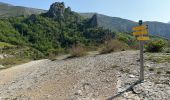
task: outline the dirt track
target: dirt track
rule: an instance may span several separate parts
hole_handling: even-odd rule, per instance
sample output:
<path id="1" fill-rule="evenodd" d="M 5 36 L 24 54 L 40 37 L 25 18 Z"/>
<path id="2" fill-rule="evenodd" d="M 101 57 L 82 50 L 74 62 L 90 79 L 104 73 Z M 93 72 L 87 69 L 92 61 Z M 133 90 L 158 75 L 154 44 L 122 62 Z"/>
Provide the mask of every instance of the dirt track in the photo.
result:
<path id="1" fill-rule="evenodd" d="M 123 51 L 125 52 L 120 52 L 109 54 L 104 55 L 88 56 L 80 58 L 77 58 L 62 60 L 51 61 L 46 59 L 44 60 L 35 61 L 25 64 L 17 66 L 4 70 L 0 71 L 0 100 L 104 100 L 113 97 L 135 81 L 138 80 L 139 66 L 139 62 L 137 62 L 138 58 L 138 51 Z M 140 100 L 139 98 L 143 96 L 137 97 L 140 96 L 131 92 L 124 96 L 116 98 L 116 100 L 131 100 L 133 99 Z M 168 93 L 170 92 L 168 87 L 168 85 L 163 85 L 162 89 L 167 89 L 162 91 L 168 91 L 168 92 L 162 92 L 162 97 L 168 98 Z M 148 78 L 152 77 L 154 80 L 153 74 L 147 72 L 146 79 L 152 80 Z M 145 84 L 147 88 L 151 89 L 157 86 L 150 82 L 152 84 L 148 86 Z M 165 63 L 165 67 L 169 68 L 169 63 Z M 155 91 L 159 91 L 160 86 L 154 90 Z M 148 93 L 154 93 L 150 89 Z M 161 79 L 166 78 L 161 76 L 160 80 Z M 158 94 L 155 94 L 159 92 L 155 92 L 153 96 Z M 145 62 L 149 64 L 151 62 Z M 130 99 L 127 99 L 128 95 Z M 161 100 L 166 100 L 165 98 Z M 137 86 L 137 90 L 139 90 Z"/>
<path id="2" fill-rule="evenodd" d="M 71 59 L 54 61 L 53 62 L 49 60 L 43 60 L 35 61 L 8 69 L 1 71 L 0 72 L 0 96 L 3 100 L 3 98 L 10 99 L 18 99 L 45 100 L 56 100 L 56 97 L 58 100 L 73 99 L 81 99 L 83 98 L 88 100 L 93 99 L 105 99 L 112 95 L 116 92 L 116 85 L 117 81 L 116 74 L 116 70 L 112 67 L 116 66 L 119 60 L 120 55 L 122 55 L 125 53 L 115 53 L 113 54 L 93 56 L 87 56 L 87 57 Z"/>

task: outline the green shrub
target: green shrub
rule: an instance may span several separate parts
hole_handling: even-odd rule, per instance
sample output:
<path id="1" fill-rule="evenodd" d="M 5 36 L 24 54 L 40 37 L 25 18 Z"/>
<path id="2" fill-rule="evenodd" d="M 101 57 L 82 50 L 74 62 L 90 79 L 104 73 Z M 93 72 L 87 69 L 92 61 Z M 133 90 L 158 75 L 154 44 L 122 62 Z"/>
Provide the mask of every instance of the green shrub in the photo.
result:
<path id="1" fill-rule="evenodd" d="M 103 46 L 101 52 L 100 50 L 100 54 L 104 54 L 109 53 L 116 51 L 124 51 L 130 48 L 129 47 L 126 43 L 125 43 L 118 40 L 108 40 L 110 41 L 106 41 Z"/>
<path id="2" fill-rule="evenodd" d="M 165 41 L 161 40 L 156 40 L 149 42 L 146 46 L 146 51 L 151 52 L 161 52 L 162 51 L 164 46 L 165 46 Z"/>

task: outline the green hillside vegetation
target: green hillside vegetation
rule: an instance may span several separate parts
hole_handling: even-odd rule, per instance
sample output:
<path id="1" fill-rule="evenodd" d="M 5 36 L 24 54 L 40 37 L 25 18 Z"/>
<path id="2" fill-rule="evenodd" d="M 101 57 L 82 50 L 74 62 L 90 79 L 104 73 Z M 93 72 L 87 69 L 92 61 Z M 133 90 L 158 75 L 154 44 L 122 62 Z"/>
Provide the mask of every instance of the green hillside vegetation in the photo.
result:
<path id="1" fill-rule="evenodd" d="M 89 25 L 89 21 L 78 14 L 72 11 L 69 7 L 67 8 L 66 9 L 63 3 L 56 3 L 51 6 L 49 12 L 43 14 L 37 15 L 33 15 L 24 17 L 24 16 L 17 17 L 13 17 L 6 19 L 1 19 L 0 22 L 0 41 L 14 45 L 18 48 L 14 48 L 20 51 L 20 48 L 25 47 L 31 49 L 33 48 L 35 52 L 40 52 L 39 54 L 46 56 L 48 56 L 51 51 L 55 51 L 55 55 L 56 54 L 63 52 L 67 52 L 69 48 L 70 48 L 78 43 L 83 44 L 86 46 L 92 46 L 90 45 L 96 46 L 104 42 L 105 41 L 105 37 L 108 36 L 113 38 L 115 37 L 115 33 L 101 27 L 90 27 Z M 57 5 L 62 5 L 62 10 L 64 11 L 64 12 L 60 14 L 56 14 L 60 12 L 53 8 L 53 6 L 58 7 L 56 8 L 61 7 Z M 55 11 L 55 13 L 52 12 Z"/>
<path id="2" fill-rule="evenodd" d="M 51 5 L 50 9 L 47 13 L 43 13 L 38 15 L 33 14 L 29 16 L 11 17 L 10 18 L 0 19 L 0 48 L 2 48 L 1 52 L 5 54 L 13 55 L 13 57 L 8 60 L 4 59 L 0 59 L 1 64 L 3 61 L 5 65 L 10 66 L 11 62 L 16 62 L 20 63 L 22 62 L 28 61 L 31 59 L 35 60 L 48 57 L 52 58 L 60 54 L 66 53 L 70 52 L 74 58 L 75 57 L 83 56 L 86 54 L 86 50 L 97 50 L 101 48 L 103 49 L 103 53 L 113 52 L 119 50 L 126 50 L 130 48 L 138 49 L 138 41 L 129 33 L 119 32 L 115 32 L 105 28 L 99 26 L 96 23 L 97 20 L 95 16 L 91 18 L 85 18 L 78 14 L 72 11 L 70 7 L 66 8 L 65 7 L 64 3 L 58 3 L 58 2 Z M 110 43 L 107 41 L 111 41 Z"/>
<path id="3" fill-rule="evenodd" d="M 12 47 L 10 48 L 14 47 L 15 47 L 15 46 L 8 43 L 2 42 L 0 42 L 0 49 L 2 49 L 6 47 Z"/>
<path id="4" fill-rule="evenodd" d="M 83 16 L 85 18 L 91 19 L 92 17 L 97 20 L 92 22 L 93 25 L 97 25 L 98 27 L 102 27 L 106 29 L 108 29 L 115 32 L 126 32 L 130 33 L 132 28 L 133 27 L 138 25 L 137 22 L 132 21 L 130 20 L 124 19 L 117 17 L 112 17 L 100 14 L 94 13 L 79 13 L 79 15 Z M 18 6 L 14 6 L 9 4 L 3 3 L 0 2 L 0 18 L 14 17 L 19 16 L 28 16 L 32 14 L 36 14 L 36 15 L 47 12 L 48 11 L 44 10 L 32 8 Z M 149 25 L 149 32 L 153 35 L 159 36 L 170 39 L 170 24 L 168 23 L 164 23 L 153 21 L 148 21 L 143 23 Z"/>

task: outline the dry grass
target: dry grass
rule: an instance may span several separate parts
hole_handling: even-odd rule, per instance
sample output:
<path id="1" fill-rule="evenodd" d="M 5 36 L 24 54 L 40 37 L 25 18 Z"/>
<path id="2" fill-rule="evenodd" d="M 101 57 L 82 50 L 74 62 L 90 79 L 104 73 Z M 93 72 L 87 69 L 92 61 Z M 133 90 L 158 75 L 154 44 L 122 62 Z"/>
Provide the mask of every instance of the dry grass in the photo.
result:
<path id="1" fill-rule="evenodd" d="M 72 46 L 72 48 L 70 50 L 71 57 L 81 57 L 87 55 L 86 49 L 81 45 L 79 43 L 78 45 L 74 46 L 76 45 Z"/>
<path id="2" fill-rule="evenodd" d="M 124 51 L 130 48 L 129 47 L 127 44 L 117 40 L 108 40 L 110 41 L 106 41 L 103 46 L 101 50 L 100 49 L 100 54 L 104 54 L 109 53 L 116 51 Z"/>
<path id="3" fill-rule="evenodd" d="M 0 59 L 0 64 L 4 66 L 6 67 L 4 68 L 7 68 L 17 65 L 25 63 L 31 61 L 28 59 L 19 58 L 15 57 L 11 57 L 11 58 Z"/>

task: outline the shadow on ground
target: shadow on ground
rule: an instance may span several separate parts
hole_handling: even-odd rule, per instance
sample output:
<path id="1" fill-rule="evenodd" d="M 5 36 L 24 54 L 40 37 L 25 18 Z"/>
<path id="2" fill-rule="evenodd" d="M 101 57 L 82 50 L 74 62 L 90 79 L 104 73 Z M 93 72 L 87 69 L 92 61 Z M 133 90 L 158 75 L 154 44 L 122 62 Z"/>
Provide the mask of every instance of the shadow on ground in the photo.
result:
<path id="1" fill-rule="evenodd" d="M 139 80 L 135 82 L 129 87 L 125 90 L 120 92 L 117 94 L 111 97 L 110 97 L 107 99 L 105 100 L 113 100 L 117 98 L 118 97 L 119 97 L 125 93 L 131 91 L 133 91 L 133 87 L 143 82 Z"/>

